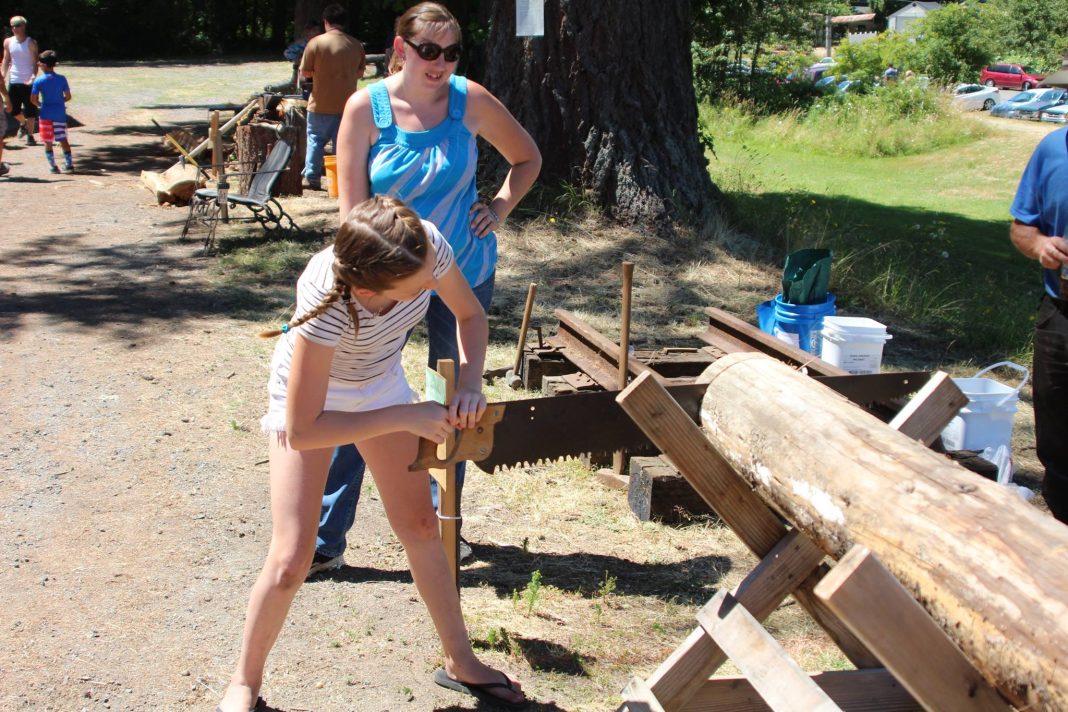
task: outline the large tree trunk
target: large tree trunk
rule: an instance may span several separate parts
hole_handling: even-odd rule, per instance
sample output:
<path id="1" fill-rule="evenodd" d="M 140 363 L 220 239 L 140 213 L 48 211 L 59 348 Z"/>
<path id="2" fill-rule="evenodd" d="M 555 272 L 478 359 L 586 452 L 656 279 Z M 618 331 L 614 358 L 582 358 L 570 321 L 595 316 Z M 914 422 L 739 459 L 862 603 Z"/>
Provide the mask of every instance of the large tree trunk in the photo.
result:
<path id="1" fill-rule="evenodd" d="M 667 223 L 672 219 L 704 216 L 722 197 L 709 178 L 704 150 L 699 140 L 690 48 L 691 8 L 690 0 L 546 0 L 544 38 L 516 38 L 514 2 L 493 3 L 485 83 L 532 135 L 543 153 L 542 182 L 552 187 L 563 180 L 581 186 L 592 201 L 622 223 Z"/>
<path id="2" fill-rule="evenodd" d="M 1068 527 L 1045 515 L 1007 489 L 967 471 L 884 424 L 792 368 L 762 355 L 735 354 L 716 361 L 701 377 L 710 384 L 702 405 L 701 420 L 712 444 L 749 480 L 758 494 L 828 552 L 840 558 L 855 543 L 873 551 L 915 597 L 988 680 L 1032 709 L 1068 711 Z"/>

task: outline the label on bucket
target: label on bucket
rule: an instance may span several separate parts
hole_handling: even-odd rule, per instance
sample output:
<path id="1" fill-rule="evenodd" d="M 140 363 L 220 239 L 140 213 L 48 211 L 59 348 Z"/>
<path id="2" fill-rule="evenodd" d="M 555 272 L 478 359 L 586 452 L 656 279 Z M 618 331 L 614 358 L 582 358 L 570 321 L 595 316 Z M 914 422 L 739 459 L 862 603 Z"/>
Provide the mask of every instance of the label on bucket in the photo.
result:
<path id="1" fill-rule="evenodd" d="M 780 340 L 814 355 L 820 356 L 822 344 L 822 336 L 820 331 L 816 329 L 811 329 L 806 343 L 802 345 L 798 333 L 790 332 L 776 326 L 774 329 L 774 336 Z"/>

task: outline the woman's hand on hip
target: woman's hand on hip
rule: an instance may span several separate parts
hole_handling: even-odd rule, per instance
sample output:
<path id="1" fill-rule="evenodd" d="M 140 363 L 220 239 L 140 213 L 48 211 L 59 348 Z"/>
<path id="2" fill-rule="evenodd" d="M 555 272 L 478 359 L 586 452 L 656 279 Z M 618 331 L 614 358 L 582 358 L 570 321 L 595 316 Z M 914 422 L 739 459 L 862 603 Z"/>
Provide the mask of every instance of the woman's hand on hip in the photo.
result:
<path id="1" fill-rule="evenodd" d="M 498 227 L 501 221 L 501 219 L 496 211 L 488 204 L 481 202 L 477 202 L 470 208 L 469 213 L 471 220 L 470 224 L 472 229 L 478 238 L 483 238 Z"/>

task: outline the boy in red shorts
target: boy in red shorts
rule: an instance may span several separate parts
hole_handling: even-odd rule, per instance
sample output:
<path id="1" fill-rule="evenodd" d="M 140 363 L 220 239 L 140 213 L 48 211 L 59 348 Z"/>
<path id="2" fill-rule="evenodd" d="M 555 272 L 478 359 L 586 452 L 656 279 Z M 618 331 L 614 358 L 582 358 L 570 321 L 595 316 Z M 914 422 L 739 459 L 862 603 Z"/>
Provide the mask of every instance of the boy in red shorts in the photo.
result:
<path id="1" fill-rule="evenodd" d="M 56 164 L 53 149 L 53 143 L 58 141 L 63 148 L 65 169 L 68 173 L 74 170 L 70 145 L 67 139 L 67 117 L 64 104 L 72 98 L 67 78 L 53 71 L 58 58 L 53 50 L 40 53 L 39 66 L 42 72 L 34 81 L 31 90 L 31 102 L 39 108 L 39 130 L 45 145 L 45 154 L 53 174 L 61 172 Z"/>

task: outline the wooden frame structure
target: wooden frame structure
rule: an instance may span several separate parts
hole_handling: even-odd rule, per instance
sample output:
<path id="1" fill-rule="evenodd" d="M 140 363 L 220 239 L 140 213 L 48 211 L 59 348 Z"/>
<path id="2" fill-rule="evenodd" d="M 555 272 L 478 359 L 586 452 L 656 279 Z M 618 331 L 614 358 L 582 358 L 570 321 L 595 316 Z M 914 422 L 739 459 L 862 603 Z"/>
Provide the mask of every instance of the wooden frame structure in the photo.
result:
<path id="1" fill-rule="evenodd" d="M 826 550 L 799 529 L 789 529 L 655 379 L 643 374 L 619 395 L 619 403 L 761 561 L 733 592 L 720 591 L 700 612 L 696 629 L 648 678 L 633 678 L 625 689 L 618 712 L 744 710 L 1007 710 L 1027 703 L 1005 688 L 997 691 L 899 581 L 864 546 L 854 545 L 832 569 L 825 564 Z M 859 670 L 811 675 L 802 672 L 759 624 L 791 593 L 830 636 Z M 930 442 L 959 409 L 961 394 L 950 379 L 939 373 L 895 420 L 894 428 L 921 442 Z M 730 657 L 742 671 L 745 679 L 709 677 Z"/>

